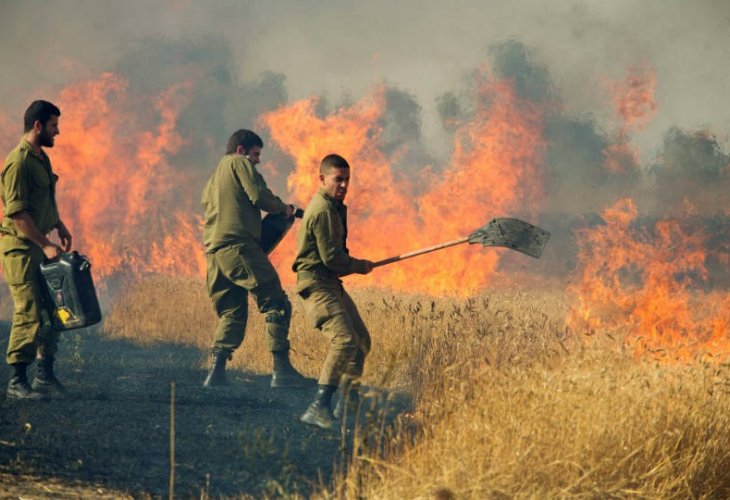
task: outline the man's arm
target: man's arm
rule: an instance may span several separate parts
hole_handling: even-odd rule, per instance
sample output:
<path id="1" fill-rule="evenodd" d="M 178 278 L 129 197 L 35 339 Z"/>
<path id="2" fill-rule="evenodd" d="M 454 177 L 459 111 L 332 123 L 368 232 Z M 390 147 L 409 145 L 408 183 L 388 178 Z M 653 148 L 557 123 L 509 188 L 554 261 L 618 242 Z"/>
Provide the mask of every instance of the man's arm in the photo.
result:
<path id="1" fill-rule="evenodd" d="M 60 219 L 56 226 L 63 250 L 65 252 L 69 252 L 71 248 L 72 242 L 72 236 L 70 232 L 63 222 Z"/>
<path id="2" fill-rule="evenodd" d="M 253 204 L 259 209 L 269 213 L 275 214 L 284 213 L 290 216 L 294 211 L 269 189 L 265 181 L 261 175 L 250 162 L 241 158 L 241 160 L 236 162 L 234 168 L 238 177 L 242 187 Z"/>
<path id="3" fill-rule="evenodd" d="M 15 213 L 9 216 L 13 221 L 17 229 L 27 238 L 41 248 L 47 259 L 54 259 L 59 257 L 63 250 L 60 246 L 50 241 L 38 228 L 30 215 L 26 210 Z"/>
<path id="4" fill-rule="evenodd" d="M 40 247 L 47 258 L 52 259 L 58 257 L 61 252 L 61 248 L 52 242 L 40 231 L 27 210 L 31 183 L 24 159 L 21 157 L 5 166 L 2 172 L 2 184 L 5 215 L 13 220 L 16 229 L 31 241 Z"/>
<path id="5" fill-rule="evenodd" d="M 372 262 L 367 260 L 357 259 L 352 257 L 345 251 L 342 243 L 343 238 L 341 225 L 339 223 L 330 212 L 321 212 L 312 218 L 312 227 L 316 242 L 319 254 L 324 264 L 331 270 L 340 276 L 344 276 L 352 273 L 367 274 L 372 270 Z"/>

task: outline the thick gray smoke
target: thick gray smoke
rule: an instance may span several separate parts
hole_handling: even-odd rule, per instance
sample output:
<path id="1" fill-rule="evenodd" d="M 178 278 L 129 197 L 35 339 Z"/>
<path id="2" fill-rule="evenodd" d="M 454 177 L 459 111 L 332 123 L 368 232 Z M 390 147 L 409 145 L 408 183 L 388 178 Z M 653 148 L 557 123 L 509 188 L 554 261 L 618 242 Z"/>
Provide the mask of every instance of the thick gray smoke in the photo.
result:
<path id="1" fill-rule="evenodd" d="M 726 68 L 730 67 L 730 2 L 708 0 L 694 2 L 573 0 L 568 2 L 456 0 L 452 2 L 337 2 L 330 0 L 303 2 L 263 2 L 171 0 L 151 3 L 138 0 L 124 2 L 9 0 L 0 3 L 0 58 L 4 69 L 0 84 L 0 145 L 5 151 L 17 141 L 23 108 L 34 98 L 56 96 L 61 88 L 113 71 L 128 82 L 128 95 L 140 97 L 133 111 L 139 123 L 148 126 L 160 117 L 149 106 L 149 98 L 184 80 L 196 82 L 176 124 L 185 143 L 168 163 L 197 176 L 199 184 L 216 162 L 230 133 L 238 127 L 255 127 L 259 114 L 308 95 L 320 95 L 318 113 L 326 114 L 342 104 L 355 101 L 381 83 L 385 86 L 386 111 L 380 121 L 379 147 L 400 175 L 411 175 L 427 165 L 436 171 L 449 160 L 455 128 L 475 110 L 474 74 L 486 64 L 494 76 L 511 80 L 520 96 L 547 109 L 544 133 L 547 146 L 542 166 L 546 197 L 541 222 L 570 239 L 571 227 L 596 222 L 602 209 L 620 197 L 632 196 L 653 215 L 674 214 L 689 203 L 710 216 L 728 209 L 728 138 L 730 134 L 730 107 L 724 105 L 730 92 Z M 657 111 L 648 127 L 617 136 L 620 125 L 611 101 L 611 82 L 621 81 L 639 64 L 655 69 Z M 267 159 L 277 166 L 277 176 L 269 181 L 281 193 L 293 161 L 274 147 L 263 130 Z M 617 169 L 606 169 L 606 152 L 619 142 L 637 154 L 614 154 Z"/>
<path id="2" fill-rule="evenodd" d="M 711 135 L 704 131 L 689 132 L 673 127 L 665 134 L 659 158 L 662 163 L 655 165 L 655 173 L 662 182 L 667 183 L 671 182 L 671 178 L 682 177 L 708 182 L 714 182 L 728 174 L 728 166 L 730 166 L 730 156 L 724 153 L 715 136 Z"/>
<path id="3" fill-rule="evenodd" d="M 332 0 L 255 2 L 234 0 L 180 0 L 105 2 L 90 0 L 6 0 L 0 3 L 0 18 L 4 21 L 0 39 L 0 57 L 4 70 L 0 85 L 0 111 L 14 118 L 33 96 L 112 68 L 132 44 L 149 37 L 183 41 L 208 37 L 226 39 L 233 64 L 230 76 L 234 82 L 254 81 L 265 71 L 286 75 L 290 98 L 296 99 L 313 94 L 325 94 L 331 102 L 339 102 L 344 95 L 360 96 L 379 80 L 412 94 L 423 108 L 423 134 L 437 156 L 445 144 L 439 128 L 436 97 L 457 86 L 465 72 L 484 61 L 484 48 L 499 40 L 514 38 L 537 50 L 572 114 L 593 115 L 600 124 L 607 117 L 604 79 L 623 77 L 630 66 L 646 62 L 656 69 L 658 112 L 651 126 L 636 139 L 644 156 L 655 154 L 665 132 L 674 125 L 689 130 L 707 127 L 725 141 L 730 133 L 730 107 L 716 105 L 728 95 L 726 68 L 730 66 L 730 54 L 724 48 L 730 45 L 730 3 L 723 0 L 699 0 L 694 2 L 573 0 L 558 2 L 525 0 L 513 4 L 494 0 L 415 1 L 336 2 Z"/>
<path id="4" fill-rule="evenodd" d="M 180 132 L 185 137 L 197 138 L 204 137 L 213 139 L 219 152 L 223 151 L 227 137 L 236 128 L 244 126 L 252 127 L 255 120 L 260 113 L 273 109 L 286 102 L 287 98 L 284 75 L 266 72 L 251 80 L 239 84 L 237 76 L 238 70 L 229 44 L 223 37 L 195 39 L 144 39 L 136 43 L 121 56 L 113 71 L 129 79 L 131 92 L 141 95 L 155 95 L 178 83 L 192 79 L 195 86 L 190 103 L 185 106 L 179 118 Z M 180 154 L 185 157 L 196 154 L 202 144 L 191 143 Z"/>
<path id="5" fill-rule="evenodd" d="M 239 128 L 254 128 L 257 117 L 264 112 L 274 109 L 288 101 L 284 74 L 265 72 L 248 81 L 240 82 L 237 77 L 238 69 L 229 43 L 221 37 L 193 38 L 187 39 L 146 38 L 132 44 L 111 70 L 129 80 L 129 94 L 140 96 L 154 96 L 177 84 L 192 80 L 191 101 L 184 106 L 177 120 L 177 131 L 187 142 L 169 162 L 177 168 L 209 172 L 224 151 L 227 139 L 233 131 Z M 158 112 L 142 104 L 136 112 L 140 117 L 153 114 L 145 120 L 148 124 Z M 148 104 L 143 98 L 140 103 Z"/>

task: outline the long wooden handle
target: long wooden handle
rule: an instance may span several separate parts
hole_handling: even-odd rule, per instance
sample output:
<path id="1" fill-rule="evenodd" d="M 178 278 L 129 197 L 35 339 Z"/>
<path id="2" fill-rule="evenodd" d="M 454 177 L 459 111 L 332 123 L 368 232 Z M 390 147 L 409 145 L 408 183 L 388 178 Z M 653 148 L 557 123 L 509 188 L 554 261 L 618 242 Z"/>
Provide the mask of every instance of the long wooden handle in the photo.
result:
<path id="1" fill-rule="evenodd" d="M 467 242 L 469 241 L 469 237 L 466 237 L 429 247 L 384 259 L 373 263 L 373 268 L 389 264 L 420 255 L 428 253 Z"/>

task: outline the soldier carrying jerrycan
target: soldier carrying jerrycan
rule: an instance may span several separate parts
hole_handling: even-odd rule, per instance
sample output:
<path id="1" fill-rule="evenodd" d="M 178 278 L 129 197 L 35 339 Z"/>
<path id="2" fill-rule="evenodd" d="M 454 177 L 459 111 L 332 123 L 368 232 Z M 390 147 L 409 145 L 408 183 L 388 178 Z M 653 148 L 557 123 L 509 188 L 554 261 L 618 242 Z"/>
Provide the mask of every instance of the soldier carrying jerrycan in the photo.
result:
<path id="1" fill-rule="evenodd" d="M 7 155 L 0 178 L 0 195 L 3 205 L 3 216 L 0 228 L 0 253 L 5 281 L 8 285 L 14 305 L 11 330 L 6 359 L 13 370 L 6 393 L 7 399 L 40 400 L 66 393 L 66 389 L 55 375 L 54 365 L 60 331 L 88 326 L 101 320 L 101 315 L 87 260 L 75 252 L 69 254 L 73 237 L 60 218 L 56 200 L 56 184 L 58 179 L 43 148 L 52 148 L 59 131 L 60 109 L 49 101 L 37 100 L 30 104 L 24 115 L 24 133 L 17 147 Z M 32 382 L 28 382 L 26 370 L 37 358 L 37 370 Z M 49 239 L 50 233 L 55 230 L 60 241 L 60 246 Z"/>

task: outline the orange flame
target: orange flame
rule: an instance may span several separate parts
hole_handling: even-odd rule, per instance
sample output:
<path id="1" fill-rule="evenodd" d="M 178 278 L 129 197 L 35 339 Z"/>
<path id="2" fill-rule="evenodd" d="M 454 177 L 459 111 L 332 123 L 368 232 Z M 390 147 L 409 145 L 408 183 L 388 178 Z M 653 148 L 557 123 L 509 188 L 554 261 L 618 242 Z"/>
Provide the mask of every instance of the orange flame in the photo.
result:
<path id="1" fill-rule="evenodd" d="M 614 94 L 613 102 L 616 113 L 622 118 L 625 129 L 643 129 L 650 123 L 656 111 L 657 106 L 655 100 L 656 74 L 654 70 L 645 66 L 633 67 L 631 74 L 624 81 L 615 83 L 613 87 Z"/>
<path id="2" fill-rule="evenodd" d="M 178 113 L 188 100 L 189 84 L 181 84 L 168 89 L 154 98 L 148 108 L 159 123 L 145 129 L 132 114 L 132 97 L 127 94 L 127 81 L 116 75 L 106 72 L 99 79 L 66 88 L 61 91 L 58 102 L 63 112 L 60 135 L 55 148 L 50 153 L 54 168 L 60 177 L 57 196 L 61 215 L 74 236 L 75 247 L 91 259 L 97 277 L 104 277 L 122 270 L 136 274 L 152 272 L 202 274 L 204 269 L 197 219 L 189 208 L 193 202 L 185 191 L 186 179 L 168 164 L 168 157 L 177 152 L 184 142 L 175 130 Z"/>
<path id="3" fill-rule="evenodd" d="M 414 179 L 396 175 L 389 166 L 389 159 L 376 147 L 381 130 L 376 122 L 384 112 L 383 90 L 379 90 L 352 106 L 342 108 L 323 118 L 315 114 L 316 99 L 303 100 L 264 115 L 261 120 L 270 130 L 273 141 L 294 158 L 297 169 L 289 176 L 288 185 L 296 203 L 305 206 L 319 185 L 317 174 L 319 162 L 326 154 L 336 152 L 346 157 L 353 167 L 353 181 L 347 202 L 351 209 L 349 217 L 351 226 L 348 243 L 354 256 L 375 260 L 466 236 L 493 217 L 508 215 L 516 210 L 525 213 L 535 209 L 541 195 L 540 180 L 537 170 L 544 152 L 543 127 L 543 112 L 537 105 L 519 98 L 508 82 L 489 78 L 485 72 L 479 86 L 480 99 L 472 119 L 461 124 L 456 133 L 453 159 L 440 175 L 426 168 L 417 180 L 427 186 L 417 193 Z M 357 283 L 393 287 L 397 289 L 435 293 L 465 294 L 484 286 L 497 269 L 499 254 L 493 250 L 483 251 L 464 245 L 379 269 L 365 277 L 354 278 Z M 295 251 L 291 238 L 285 250 L 278 253 L 277 259 L 286 258 L 287 268 Z"/>
<path id="4" fill-rule="evenodd" d="M 603 212 L 605 225 L 578 230 L 580 274 L 578 283 L 571 288 L 578 295 L 578 306 L 570 313 L 569 322 L 572 326 L 620 332 L 637 354 L 649 352 L 665 360 L 688 360 L 710 354 L 719 359 L 726 358 L 730 353 L 728 334 L 730 294 L 707 291 L 702 288 L 709 276 L 705 266 L 706 252 L 706 235 L 701 231 L 689 233 L 677 219 L 660 220 L 651 231 L 637 227 L 637 210 L 632 200 L 623 199 Z"/>
<path id="5" fill-rule="evenodd" d="M 355 255 L 376 260 L 467 235 L 495 216 L 534 213 L 541 195 L 541 181 L 537 171 L 544 152 L 543 111 L 535 104 L 520 98 L 509 82 L 492 78 L 485 69 L 478 84 L 475 111 L 470 119 L 457 124 L 452 161 L 440 172 L 431 167 L 423 167 L 415 180 L 393 172 L 390 158 L 376 147 L 381 131 L 378 122 L 386 108 L 383 89 L 323 118 L 316 116 L 314 99 L 299 101 L 263 116 L 261 121 L 270 128 L 273 140 L 295 159 L 296 167 L 287 180 L 293 201 L 305 207 L 318 185 L 317 171 L 320 158 L 333 151 L 345 155 L 355 168 L 349 203 L 352 209 L 350 245 Z M 131 95 L 125 78 L 106 72 L 100 78 L 64 88 L 56 100 L 62 109 L 61 135 L 50 155 L 59 177 L 58 196 L 61 214 L 75 237 L 75 247 L 90 257 L 99 279 L 121 271 L 135 275 L 149 273 L 204 275 L 205 264 L 200 241 L 200 223 L 197 204 L 199 190 L 186 189 L 193 180 L 182 170 L 173 168 L 169 161 L 185 143 L 176 128 L 179 113 L 190 101 L 193 83 L 178 84 L 151 97 Z M 500 253 L 494 250 L 482 251 L 465 245 L 380 269 L 368 277 L 353 278 L 357 282 L 426 292 L 465 294 L 483 286 L 496 271 Z M 295 251 L 293 234 L 274 255 L 284 282 L 293 282 L 290 266 Z"/>
<path id="6" fill-rule="evenodd" d="M 626 171 L 627 165 L 637 165 L 639 161 L 638 154 L 630 144 L 629 140 L 632 132 L 643 129 L 650 124 L 656 111 L 657 107 L 655 100 L 656 75 L 653 69 L 643 66 L 638 66 L 633 68 L 631 72 L 624 80 L 610 85 L 613 96 L 612 101 L 614 109 L 621 122 L 620 128 L 616 135 L 615 141 L 604 150 L 605 164 L 607 169 L 613 173 L 622 173 Z"/>

